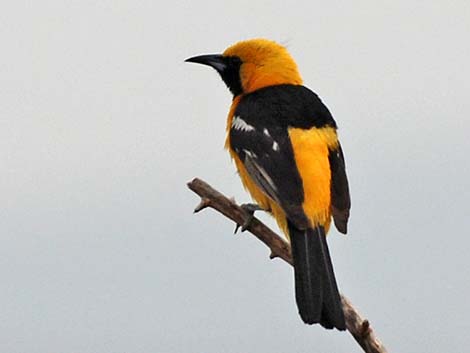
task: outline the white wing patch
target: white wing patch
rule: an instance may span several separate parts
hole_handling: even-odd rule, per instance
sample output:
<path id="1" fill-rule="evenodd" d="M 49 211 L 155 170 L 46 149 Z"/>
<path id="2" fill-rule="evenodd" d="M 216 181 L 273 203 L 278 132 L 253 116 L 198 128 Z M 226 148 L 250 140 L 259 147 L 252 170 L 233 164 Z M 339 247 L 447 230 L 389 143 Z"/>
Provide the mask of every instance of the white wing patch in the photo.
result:
<path id="1" fill-rule="evenodd" d="M 235 116 L 233 120 L 232 121 L 231 127 L 237 130 L 249 132 L 249 131 L 253 131 L 256 129 L 251 125 L 250 125 L 245 121 L 238 116 Z"/>
<path id="2" fill-rule="evenodd" d="M 264 168 L 260 167 L 257 163 L 256 165 L 260 173 L 275 192 L 277 192 L 277 188 L 273 181 L 269 175 Z"/>
<path id="3" fill-rule="evenodd" d="M 269 137 L 271 137 L 270 133 L 269 132 L 265 127 L 263 131 L 264 135 L 265 135 Z"/>
<path id="4" fill-rule="evenodd" d="M 272 147 L 273 150 L 277 152 L 278 150 L 279 152 L 279 144 L 275 141 L 274 140 Z"/>
<path id="5" fill-rule="evenodd" d="M 243 152 L 248 156 L 252 158 L 257 158 L 257 155 L 254 153 L 246 149 L 243 149 Z"/>

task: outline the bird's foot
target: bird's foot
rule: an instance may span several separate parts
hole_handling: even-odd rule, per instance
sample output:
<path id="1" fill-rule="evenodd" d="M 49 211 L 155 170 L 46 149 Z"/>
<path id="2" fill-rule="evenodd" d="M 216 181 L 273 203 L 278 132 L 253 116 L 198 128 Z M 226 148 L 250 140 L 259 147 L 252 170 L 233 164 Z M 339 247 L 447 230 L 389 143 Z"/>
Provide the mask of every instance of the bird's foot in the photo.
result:
<path id="1" fill-rule="evenodd" d="M 242 233 L 247 230 L 251 223 L 254 218 L 254 212 L 257 211 L 267 211 L 257 204 L 250 203 L 246 203 L 239 206 L 246 212 L 248 216 L 245 221 L 241 224 L 236 224 L 235 231 L 234 229 L 234 233 L 235 235 L 240 228 Z"/>

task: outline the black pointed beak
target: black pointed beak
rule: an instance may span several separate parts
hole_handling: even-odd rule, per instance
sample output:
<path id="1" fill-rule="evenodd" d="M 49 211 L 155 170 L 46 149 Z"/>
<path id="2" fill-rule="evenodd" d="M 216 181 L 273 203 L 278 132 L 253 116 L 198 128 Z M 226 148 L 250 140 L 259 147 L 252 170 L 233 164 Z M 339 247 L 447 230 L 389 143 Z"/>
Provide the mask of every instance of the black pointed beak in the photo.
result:
<path id="1" fill-rule="evenodd" d="M 185 62 L 189 62 L 201 64 L 210 66 L 212 67 L 220 73 L 224 71 L 227 67 L 226 59 L 220 54 L 211 54 L 207 55 L 202 55 L 189 58 L 185 60 Z"/>

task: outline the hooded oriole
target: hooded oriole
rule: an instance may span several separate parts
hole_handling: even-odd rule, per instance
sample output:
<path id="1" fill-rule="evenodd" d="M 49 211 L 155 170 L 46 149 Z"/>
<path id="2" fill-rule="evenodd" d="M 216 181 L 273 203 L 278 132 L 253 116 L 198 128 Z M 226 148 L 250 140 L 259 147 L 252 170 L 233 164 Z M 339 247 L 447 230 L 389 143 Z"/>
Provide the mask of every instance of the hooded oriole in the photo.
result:
<path id="1" fill-rule="evenodd" d="M 228 117 L 226 147 L 234 161 L 243 184 L 253 198 L 262 208 L 271 212 L 291 243 L 294 264 L 296 300 L 301 318 L 308 324 L 319 323 L 326 328 L 345 329 L 345 320 L 326 240 L 332 216 L 337 229 L 346 235 L 350 206 L 350 198 L 343 154 L 337 135 L 337 126 L 328 109 L 316 94 L 304 86 L 296 64 L 286 49 L 275 42 L 263 39 L 253 39 L 234 44 L 221 54 L 195 56 L 185 61 L 209 65 L 217 71 L 234 96 Z"/>

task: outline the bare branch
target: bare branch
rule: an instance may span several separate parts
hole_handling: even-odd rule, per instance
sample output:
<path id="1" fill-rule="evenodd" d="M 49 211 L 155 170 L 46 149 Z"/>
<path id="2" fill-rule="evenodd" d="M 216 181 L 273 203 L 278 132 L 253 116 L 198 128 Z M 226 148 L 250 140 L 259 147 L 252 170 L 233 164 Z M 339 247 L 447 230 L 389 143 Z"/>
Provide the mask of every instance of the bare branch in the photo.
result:
<path id="1" fill-rule="evenodd" d="M 238 224 L 244 224 L 248 220 L 250 216 L 244 209 L 237 205 L 233 199 L 228 198 L 200 179 L 196 178 L 187 184 L 190 189 L 201 197 L 201 201 L 194 211 L 197 212 L 207 207 L 213 208 Z M 385 348 L 375 334 L 368 320 L 363 318 L 348 299 L 343 295 L 341 295 L 343 310 L 345 315 L 346 325 L 347 329 L 366 353 L 387 353 Z M 270 259 L 278 257 L 291 265 L 293 264 L 292 259 L 290 245 L 278 235 L 256 218 L 253 218 L 247 229 L 249 231 L 271 249 Z"/>
<path id="2" fill-rule="evenodd" d="M 201 197 L 201 201 L 194 211 L 199 211 L 206 207 L 210 207 L 218 211 L 238 224 L 243 224 L 250 216 L 244 209 L 239 206 L 232 200 L 228 198 L 208 185 L 208 184 L 197 178 L 187 184 L 189 188 Z M 269 228 L 256 218 L 253 218 L 249 224 L 247 229 L 271 249 L 271 258 L 279 257 L 288 263 L 292 265 L 290 245 Z"/>

